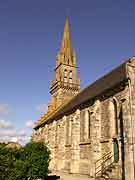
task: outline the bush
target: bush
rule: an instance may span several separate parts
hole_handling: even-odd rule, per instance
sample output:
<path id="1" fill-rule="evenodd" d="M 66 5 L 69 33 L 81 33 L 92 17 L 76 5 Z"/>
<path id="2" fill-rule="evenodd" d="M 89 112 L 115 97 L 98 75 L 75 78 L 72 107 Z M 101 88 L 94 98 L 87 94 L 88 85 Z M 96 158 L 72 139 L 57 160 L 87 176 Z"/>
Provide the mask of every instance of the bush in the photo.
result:
<path id="1" fill-rule="evenodd" d="M 0 179 L 3 180 L 35 180 L 39 178 L 44 179 L 46 178 L 48 174 L 49 158 L 50 152 L 46 146 L 42 143 L 36 143 L 32 142 L 27 144 L 25 144 L 27 145 L 19 149 L 14 149 L 8 148 L 5 146 L 0 147 Z"/>

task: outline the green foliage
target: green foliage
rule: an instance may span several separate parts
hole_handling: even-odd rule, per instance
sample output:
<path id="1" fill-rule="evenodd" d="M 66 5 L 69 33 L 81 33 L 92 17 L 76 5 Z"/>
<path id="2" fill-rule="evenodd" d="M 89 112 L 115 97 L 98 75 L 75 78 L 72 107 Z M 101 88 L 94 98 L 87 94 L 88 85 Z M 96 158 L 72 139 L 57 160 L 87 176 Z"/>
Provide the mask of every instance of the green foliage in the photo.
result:
<path id="1" fill-rule="evenodd" d="M 26 146 L 19 149 L 7 148 L 6 146 L 2 145 L 0 145 L 0 180 L 35 180 L 39 178 L 44 179 L 46 178 L 48 174 L 49 158 L 50 152 L 46 146 L 42 143 L 36 143 L 32 142 L 27 144 L 26 145 Z"/>

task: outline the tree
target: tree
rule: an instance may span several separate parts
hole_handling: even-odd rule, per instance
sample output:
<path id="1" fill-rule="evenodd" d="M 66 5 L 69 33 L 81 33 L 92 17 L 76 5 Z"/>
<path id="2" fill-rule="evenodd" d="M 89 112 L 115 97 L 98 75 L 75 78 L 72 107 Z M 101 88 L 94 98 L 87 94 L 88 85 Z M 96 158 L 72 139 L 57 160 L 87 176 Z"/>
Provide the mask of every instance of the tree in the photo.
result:
<path id="1" fill-rule="evenodd" d="M 37 143 L 32 142 L 30 143 L 29 143 L 24 147 L 23 152 L 22 160 L 24 163 L 25 170 L 27 170 L 27 178 L 28 176 L 30 180 L 32 179 L 43 178 L 47 177 L 48 173 L 49 159 L 50 152 L 47 147 L 42 143 L 41 142 Z"/>
<path id="2" fill-rule="evenodd" d="M 3 180 L 35 180 L 39 178 L 44 179 L 46 178 L 48 174 L 49 158 L 50 152 L 48 148 L 43 143 L 39 142 L 40 143 L 30 142 L 23 147 L 19 149 L 7 148 L 6 146 L 0 147 L 0 179 Z"/>
<path id="3" fill-rule="evenodd" d="M 3 180 L 10 180 L 12 176 L 13 173 L 15 173 L 15 164 L 17 160 L 21 157 L 21 149 L 8 147 L 8 145 L 4 144 L 0 144 L 0 179 Z"/>

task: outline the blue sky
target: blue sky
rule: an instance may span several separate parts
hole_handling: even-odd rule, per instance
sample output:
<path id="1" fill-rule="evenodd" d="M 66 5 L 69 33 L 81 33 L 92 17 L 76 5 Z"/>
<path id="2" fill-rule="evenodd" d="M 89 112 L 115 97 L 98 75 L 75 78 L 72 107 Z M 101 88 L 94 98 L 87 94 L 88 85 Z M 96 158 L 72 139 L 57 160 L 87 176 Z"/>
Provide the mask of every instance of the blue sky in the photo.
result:
<path id="1" fill-rule="evenodd" d="M 1 124 L 7 123 L 15 125 L 13 127 L 7 128 L 17 131 L 25 131 L 28 136 L 30 135 L 32 129 L 26 128 L 26 123 L 30 121 L 35 121 L 40 117 L 42 109 L 46 106 L 50 98 L 49 89 L 51 81 L 53 77 L 53 70 L 55 63 L 55 58 L 60 46 L 64 23 L 67 14 L 69 17 L 71 30 L 72 46 L 76 51 L 77 55 L 77 63 L 80 68 L 81 82 L 82 89 L 118 65 L 131 56 L 135 55 L 135 0 L 67 0 L 69 1 L 61 0 L 57 1 L 51 0 L 0 0 L 0 85 L 0 120 Z M 8 130 L 1 125 L 0 131 Z"/>

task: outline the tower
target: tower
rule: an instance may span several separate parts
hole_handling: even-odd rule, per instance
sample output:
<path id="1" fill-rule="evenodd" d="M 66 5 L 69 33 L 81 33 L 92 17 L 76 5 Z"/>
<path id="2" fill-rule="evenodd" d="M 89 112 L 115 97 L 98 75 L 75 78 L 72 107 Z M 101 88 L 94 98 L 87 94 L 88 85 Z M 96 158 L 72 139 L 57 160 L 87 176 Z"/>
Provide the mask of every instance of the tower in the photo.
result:
<path id="1" fill-rule="evenodd" d="M 56 106 L 56 108 L 68 100 L 72 97 L 79 92 L 80 88 L 80 81 L 79 77 L 77 77 L 76 57 L 75 51 L 72 50 L 71 43 L 70 31 L 69 22 L 68 18 L 66 18 L 65 22 L 63 35 L 61 43 L 61 46 L 56 58 L 56 66 L 54 70 L 54 78 L 52 82 L 50 87 L 50 91 L 52 98 L 51 103 L 55 102 Z"/>

